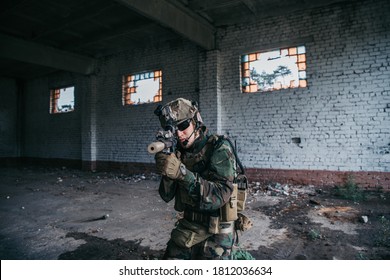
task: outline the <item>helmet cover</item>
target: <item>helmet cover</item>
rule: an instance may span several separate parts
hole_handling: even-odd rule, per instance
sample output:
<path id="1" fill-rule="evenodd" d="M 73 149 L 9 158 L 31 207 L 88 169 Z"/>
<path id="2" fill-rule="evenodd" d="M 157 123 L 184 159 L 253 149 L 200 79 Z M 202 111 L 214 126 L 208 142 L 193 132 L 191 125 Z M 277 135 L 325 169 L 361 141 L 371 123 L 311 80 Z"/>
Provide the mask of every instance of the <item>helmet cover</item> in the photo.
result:
<path id="1" fill-rule="evenodd" d="M 189 100 L 182 98 L 178 98 L 178 99 L 171 101 L 161 108 L 161 115 L 159 116 L 160 122 L 162 127 L 166 127 L 167 123 L 171 124 L 177 125 L 186 120 L 194 118 L 198 110 L 196 106 Z"/>

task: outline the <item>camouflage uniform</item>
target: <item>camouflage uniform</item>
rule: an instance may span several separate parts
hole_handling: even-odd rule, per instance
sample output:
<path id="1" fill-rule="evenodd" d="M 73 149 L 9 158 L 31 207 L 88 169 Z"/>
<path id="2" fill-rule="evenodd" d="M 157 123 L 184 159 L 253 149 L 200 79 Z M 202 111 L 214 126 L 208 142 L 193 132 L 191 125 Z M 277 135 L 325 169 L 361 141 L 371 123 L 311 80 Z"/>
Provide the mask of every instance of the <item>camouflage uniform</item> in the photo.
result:
<path id="1" fill-rule="evenodd" d="M 236 175 L 236 161 L 231 144 L 223 137 L 206 134 L 206 129 L 203 125 L 200 129 L 200 135 L 189 150 L 179 149 L 177 156 L 185 166 L 187 171 L 184 177 L 179 180 L 172 180 L 163 176 L 159 188 L 159 194 L 164 201 L 168 202 L 175 198 L 175 210 L 183 212 L 184 217 L 172 232 L 164 257 L 166 259 L 230 259 L 231 252 L 235 239 L 234 224 L 221 222 L 219 233 L 212 235 L 208 229 L 211 217 L 218 217 L 222 206 L 229 201 L 233 190 L 233 181 Z M 190 236 L 184 237 L 190 229 Z M 195 230 L 196 234 L 191 235 Z"/>

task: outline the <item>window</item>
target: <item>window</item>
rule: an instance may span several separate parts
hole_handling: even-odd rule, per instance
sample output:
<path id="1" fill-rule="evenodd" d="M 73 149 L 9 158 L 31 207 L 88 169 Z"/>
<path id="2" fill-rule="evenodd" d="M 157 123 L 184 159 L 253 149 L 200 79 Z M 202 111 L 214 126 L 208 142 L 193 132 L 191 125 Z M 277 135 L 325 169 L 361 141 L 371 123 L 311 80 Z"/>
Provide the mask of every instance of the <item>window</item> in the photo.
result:
<path id="1" fill-rule="evenodd" d="M 306 51 L 305 46 L 297 46 L 295 47 L 283 48 L 265 52 L 259 52 L 242 55 L 241 60 L 242 92 L 247 93 L 251 93 L 261 91 L 270 91 L 290 88 L 307 87 L 306 72 Z"/>
<path id="2" fill-rule="evenodd" d="M 65 88 L 59 88 L 50 90 L 50 112 L 51 114 L 60 113 L 72 112 L 74 109 L 74 87 L 67 87 Z"/>
<path id="3" fill-rule="evenodd" d="M 154 102 L 158 102 L 162 101 L 162 70 L 156 70 L 154 71 L 135 74 L 127 75 L 123 76 L 123 105 L 135 105 Z"/>

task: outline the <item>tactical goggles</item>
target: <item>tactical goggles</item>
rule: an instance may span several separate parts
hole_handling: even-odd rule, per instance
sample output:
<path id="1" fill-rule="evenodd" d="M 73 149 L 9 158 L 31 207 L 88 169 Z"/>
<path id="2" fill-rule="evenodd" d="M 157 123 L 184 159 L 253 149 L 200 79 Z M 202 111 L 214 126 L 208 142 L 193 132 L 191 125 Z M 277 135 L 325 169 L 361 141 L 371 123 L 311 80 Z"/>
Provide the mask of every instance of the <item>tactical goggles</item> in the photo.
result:
<path id="1" fill-rule="evenodd" d="M 183 131 L 187 129 L 190 125 L 192 119 L 188 119 L 184 121 L 177 125 L 177 129 L 180 131 Z"/>

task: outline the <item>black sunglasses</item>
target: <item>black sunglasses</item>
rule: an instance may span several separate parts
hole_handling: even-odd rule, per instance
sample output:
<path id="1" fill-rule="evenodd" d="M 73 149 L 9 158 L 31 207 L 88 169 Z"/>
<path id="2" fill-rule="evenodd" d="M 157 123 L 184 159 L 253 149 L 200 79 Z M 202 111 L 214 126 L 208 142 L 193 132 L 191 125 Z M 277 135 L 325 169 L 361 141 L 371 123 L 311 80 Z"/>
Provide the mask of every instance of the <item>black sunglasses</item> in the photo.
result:
<path id="1" fill-rule="evenodd" d="M 184 121 L 177 125 L 177 129 L 180 131 L 182 131 L 186 130 L 189 126 L 191 122 L 191 119 L 188 119 Z"/>

